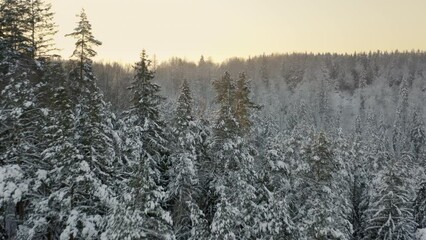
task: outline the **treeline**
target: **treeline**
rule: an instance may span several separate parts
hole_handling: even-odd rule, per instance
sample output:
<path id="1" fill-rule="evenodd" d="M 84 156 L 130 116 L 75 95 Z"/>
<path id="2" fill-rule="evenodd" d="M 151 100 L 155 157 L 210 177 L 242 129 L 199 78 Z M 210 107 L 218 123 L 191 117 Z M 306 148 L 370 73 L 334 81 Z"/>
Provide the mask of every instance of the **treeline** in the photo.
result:
<path id="1" fill-rule="evenodd" d="M 287 128 L 285 120 L 291 111 L 303 102 L 310 106 L 314 105 L 319 94 L 319 86 L 322 80 L 326 80 L 330 104 L 335 114 L 342 109 L 342 116 L 348 124 L 341 127 L 348 131 L 353 125 L 360 105 L 359 97 L 362 87 L 366 88 L 364 92 L 367 107 L 369 112 L 385 115 L 391 125 L 396 108 L 399 89 L 403 78 L 408 78 L 411 106 L 419 105 L 426 88 L 424 81 L 426 69 L 426 54 L 420 51 L 402 52 L 378 52 L 358 53 L 341 55 L 337 54 L 310 54 L 304 53 L 263 55 L 245 59 L 233 58 L 219 64 L 214 63 L 202 56 L 196 64 L 179 58 L 174 58 L 153 67 L 156 72 L 155 81 L 162 86 L 161 95 L 173 97 L 167 99 L 168 104 L 173 105 L 179 93 L 179 87 L 184 79 L 188 80 L 193 92 L 196 103 L 196 115 L 210 115 L 217 108 L 214 99 L 215 93 L 212 83 L 215 79 L 220 78 L 226 70 L 235 77 L 243 71 L 251 81 L 250 85 L 253 90 L 253 100 L 264 107 L 265 113 L 281 119 L 280 127 Z M 127 107 L 126 99 L 130 97 L 126 87 L 133 73 L 127 66 L 123 66 L 117 63 L 95 63 L 94 71 L 98 79 L 100 88 L 106 93 L 117 93 L 104 95 L 111 102 L 114 110 L 118 113 Z"/>
<path id="2" fill-rule="evenodd" d="M 49 5 L 39 0 L 1 0 L 0 9 L 0 239 L 360 239 L 415 239 L 423 234 L 426 227 L 425 137 L 422 92 L 425 59 L 423 53 L 363 54 L 354 56 L 297 54 L 286 56 L 267 56 L 246 60 L 232 60 L 220 66 L 201 59 L 199 64 L 189 64 L 177 59 L 153 67 L 144 50 L 131 71 L 116 65 L 96 65 L 91 60 L 96 54 L 94 48 L 102 43 L 92 35 L 90 23 L 84 11 L 80 12 L 78 25 L 69 36 L 76 38 L 76 48 L 70 61 L 59 61 L 52 53 L 51 37 L 55 32 Z M 128 94 L 114 89 L 122 84 L 128 89 Z M 342 79 L 349 83 L 349 89 L 339 84 Z M 402 60 L 388 65 L 388 59 Z M 114 100 L 114 109 L 105 99 Z M 285 69 L 279 77 L 276 69 Z M 33 32 L 31 26 L 42 26 Z M 174 61 L 181 67 L 173 69 Z"/>

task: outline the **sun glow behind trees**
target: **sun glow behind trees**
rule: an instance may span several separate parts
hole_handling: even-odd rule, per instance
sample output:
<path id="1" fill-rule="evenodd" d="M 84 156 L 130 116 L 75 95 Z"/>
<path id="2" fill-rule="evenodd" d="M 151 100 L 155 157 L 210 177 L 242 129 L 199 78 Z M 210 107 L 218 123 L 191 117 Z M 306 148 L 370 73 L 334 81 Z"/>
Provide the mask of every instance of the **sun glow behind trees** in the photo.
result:
<path id="1" fill-rule="evenodd" d="M 426 18 L 421 10 L 426 9 L 426 2 L 421 0 L 413 0 L 408 3 L 396 0 L 361 1 L 343 1 L 337 0 L 315 1 L 304 0 L 300 1 L 279 0 L 259 1 L 233 0 L 187 0 L 183 1 L 167 0 L 154 1 L 150 0 L 108 0 L 75 0 L 71 1 L 51 0 L 56 22 L 60 27 L 56 39 L 59 48 L 63 49 L 62 56 L 67 59 L 73 51 L 73 42 L 63 36 L 74 28 L 74 14 L 84 7 L 92 20 L 95 35 L 105 43 L 98 49 L 99 55 L 95 60 L 119 61 L 132 64 L 138 60 L 138 52 L 142 46 L 162 62 L 174 56 L 182 57 L 192 61 L 197 61 L 200 55 L 211 56 L 216 63 L 234 56 L 245 57 L 268 53 L 305 52 L 324 52 L 349 53 L 374 50 L 390 51 L 397 49 L 401 50 L 426 49 L 426 33 L 419 28 L 426 25 Z M 139 22 L 146 22 L 143 32 L 139 30 Z M 126 44 L 121 44 L 122 37 L 126 35 Z"/>

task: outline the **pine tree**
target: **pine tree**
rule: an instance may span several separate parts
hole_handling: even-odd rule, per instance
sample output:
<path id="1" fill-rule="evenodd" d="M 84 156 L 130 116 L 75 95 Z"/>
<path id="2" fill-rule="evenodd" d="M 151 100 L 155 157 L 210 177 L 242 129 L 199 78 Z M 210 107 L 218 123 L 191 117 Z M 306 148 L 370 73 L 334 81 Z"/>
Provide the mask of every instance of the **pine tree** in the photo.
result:
<path id="1" fill-rule="evenodd" d="M 51 4 L 46 3 L 41 0 L 31 0 L 28 5 L 29 11 L 29 30 L 28 37 L 30 41 L 30 45 L 32 50 L 31 54 L 33 58 L 48 57 L 52 51 L 56 50 L 54 46 L 53 39 L 54 35 L 57 33 L 56 26 L 53 21 L 53 14 L 51 10 Z"/>
<path id="2" fill-rule="evenodd" d="M 91 41 L 100 42 L 95 41 L 91 33 L 90 25 L 87 20 L 86 14 L 82 11 L 76 32 L 69 34 L 77 39 L 76 50 L 74 56 L 78 59 L 78 63 L 71 62 L 68 80 L 68 86 L 74 86 L 70 94 L 76 97 L 70 100 L 72 115 L 62 121 L 70 121 L 65 128 L 64 135 L 71 131 L 70 135 L 57 142 L 63 146 L 56 148 L 63 155 L 57 163 L 58 169 L 55 180 L 61 183 L 61 187 L 52 189 L 50 198 L 56 209 L 60 206 L 59 216 L 62 226 L 60 230 L 60 238 L 80 239 L 78 238 L 91 239 L 99 238 L 105 230 L 105 218 L 110 208 L 109 204 L 114 196 L 111 186 L 113 181 L 113 163 L 115 159 L 115 154 L 113 146 L 113 135 L 111 115 L 107 104 L 103 101 L 103 97 L 96 85 L 96 80 L 93 75 L 91 58 L 96 54 L 86 37 L 90 36 Z"/>
<path id="3" fill-rule="evenodd" d="M 235 117 L 237 124 L 238 132 L 242 135 L 247 134 L 253 124 L 250 119 L 250 110 L 258 108 L 250 99 L 250 90 L 245 74 L 241 73 L 237 82 L 236 81 L 235 97 L 234 102 L 235 100 L 234 112 L 235 110 Z"/>
<path id="4" fill-rule="evenodd" d="M 0 37 L 3 41 L 3 47 L 9 48 L 12 52 L 19 53 L 29 56 L 31 52 L 30 40 L 27 35 L 30 28 L 30 22 L 28 18 L 30 11 L 26 0 L 2 0 L 0 3 Z"/>
<path id="5" fill-rule="evenodd" d="M 237 131 L 237 123 L 234 117 L 234 108 L 235 88 L 235 84 L 229 73 L 225 72 L 221 79 L 216 80 L 213 84 L 215 89 L 217 93 L 216 98 L 216 102 L 220 104 L 219 116 L 216 122 L 215 130 L 215 134 L 219 141 L 230 138 L 232 136 L 234 136 Z"/>
<path id="6" fill-rule="evenodd" d="M 74 32 L 66 35 L 67 36 L 73 37 L 77 40 L 75 44 L 76 48 L 73 52 L 72 57 L 75 57 L 79 62 L 79 67 L 80 71 L 79 76 L 82 80 L 85 74 L 90 74 L 90 70 L 85 67 L 86 63 L 91 62 L 91 58 L 97 54 L 93 49 L 94 46 L 98 46 L 102 44 L 99 40 L 96 40 L 92 34 L 92 28 L 90 23 L 87 18 L 86 12 L 82 9 L 80 14 L 76 16 L 80 18 L 77 26 L 74 30 Z"/>

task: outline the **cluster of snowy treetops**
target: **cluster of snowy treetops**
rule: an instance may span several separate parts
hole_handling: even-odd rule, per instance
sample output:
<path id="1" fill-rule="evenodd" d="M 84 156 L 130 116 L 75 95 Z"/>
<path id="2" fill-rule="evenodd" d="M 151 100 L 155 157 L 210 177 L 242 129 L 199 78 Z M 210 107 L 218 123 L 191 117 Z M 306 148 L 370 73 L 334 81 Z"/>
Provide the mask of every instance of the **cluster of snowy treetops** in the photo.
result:
<path id="1" fill-rule="evenodd" d="M 309 93 L 315 101 L 300 101 L 283 110 L 273 97 L 263 101 L 264 107 L 254 103 L 247 74 L 226 72 L 212 82 L 214 92 L 215 111 L 209 111 L 194 102 L 190 87 L 197 85 L 186 80 L 181 80 L 177 101 L 167 101 L 161 94 L 160 86 L 155 83 L 155 68 L 144 51 L 132 71 L 127 110 L 114 113 L 98 87 L 91 58 L 97 55 L 93 48 L 101 44 L 92 34 L 91 26 L 84 11 L 80 12 L 78 25 L 69 36 L 76 39 L 76 47 L 70 60 L 61 62 L 54 54 L 52 38 L 56 31 L 49 5 L 40 0 L 0 0 L 0 239 L 227 239 L 353 239 L 358 240 L 387 239 L 416 240 L 416 230 L 426 227 L 425 134 L 422 106 L 410 104 L 410 90 L 425 73 L 407 68 L 400 77 L 391 121 L 368 107 L 371 100 L 368 93 L 375 71 L 359 71 L 359 85 L 354 95 L 359 101 L 352 127 L 341 128 L 345 121 L 343 100 L 338 111 L 334 111 L 332 92 L 337 89 L 330 66 L 321 66 L 314 76 L 318 76 Z M 294 69 L 287 79 L 287 93 L 296 94 L 304 73 Z M 261 85 L 265 91 L 276 91 L 279 86 L 270 83 L 266 65 L 261 65 Z M 286 112 L 284 120 L 275 119 L 282 111 Z M 423 54 L 410 54 L 421 58 Z"/>

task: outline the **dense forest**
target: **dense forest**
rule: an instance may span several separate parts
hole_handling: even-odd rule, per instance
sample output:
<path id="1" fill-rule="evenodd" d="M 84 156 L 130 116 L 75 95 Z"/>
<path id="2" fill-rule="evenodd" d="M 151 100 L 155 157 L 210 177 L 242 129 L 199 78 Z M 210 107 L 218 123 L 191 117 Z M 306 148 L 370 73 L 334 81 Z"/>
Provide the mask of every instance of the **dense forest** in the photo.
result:
<path id="1" fill-rule="evenodd" d="M 274 239 L 405 240 L 426 239 L 426 140 L 425 129 L 426 53 L 421 51 L 403 52 L 379 52 L 344 54 L 318 54 L 304 53 L 261 55 L 246 59 L 232 58 L 222 63 L 215 63 L 201 56 L 197 64 L 176 57 L 160 64 L 142 49 L 139 61 L 131 65 L 116 63 L 94 62 L 96 47 L 102 44 L 92 33 L 92 27 L 84 10 L 79 13 L 77 26 L 67 36 L 75 39 L 75 50 L 69 60 L 59 58 L 53 39 L 57 31 L 50 5 L 41 0 L 0 0 L 0 239 L 57 239 L 66 240 L 89 239 Z"/>

